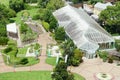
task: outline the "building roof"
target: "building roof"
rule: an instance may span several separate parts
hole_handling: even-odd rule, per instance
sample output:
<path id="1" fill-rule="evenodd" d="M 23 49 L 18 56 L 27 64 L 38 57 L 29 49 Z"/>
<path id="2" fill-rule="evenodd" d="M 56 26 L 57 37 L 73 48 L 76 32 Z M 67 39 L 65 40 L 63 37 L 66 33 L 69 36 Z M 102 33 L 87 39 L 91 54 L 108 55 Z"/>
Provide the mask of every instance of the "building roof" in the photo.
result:
<path id="1" fill-rule="evenodd" d="M 99 47 L 98 43 L 101 43 L 114 42 L 114 40 L 108 32 L 107 32 L 96 22 L 88 15 L 84 11 L 82 8 L 80 9 L 75 8 L 69 5 L 67 6 L 66 6 L 60 9 L 56 10 L 53 14 L 56 18 L 57 19 L 60 26 L 64 26 L 65 30 L 67 34 L 73 41 L 75 43 L 77 47 L 90 53 L 94 53 Z"/>
<path id="2" fill-rule="evenodd" d="M 107 8 L 107 6 L 111 6 L 113 5 L 109 2 L 107 3 L 103 3 L 99 2 L 95 4 L 94 7 L 95 8 L 99 8 L 97 9 L 103 10 Z"/>
<path id="3" fill-rule="evenodd" d="M 17 33 L 17 30 L 16 23 L 10 23 L 9 25 L 8 23 L 6 27 L 8 32 Z"/>

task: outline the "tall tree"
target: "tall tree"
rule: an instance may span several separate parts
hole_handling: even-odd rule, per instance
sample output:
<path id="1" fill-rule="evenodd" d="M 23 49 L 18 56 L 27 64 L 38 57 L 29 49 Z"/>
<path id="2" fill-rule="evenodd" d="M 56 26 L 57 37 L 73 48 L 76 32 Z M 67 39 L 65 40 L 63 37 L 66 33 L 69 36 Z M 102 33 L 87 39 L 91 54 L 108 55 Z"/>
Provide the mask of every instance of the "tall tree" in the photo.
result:
<path id="1" fill-rule="evenodd" d="M 24 4 L 23 0 L 9 0 L 9 7 L 17 12 L 18 12 L 24 9 L 25 8 L 25 4 Z"/>
<path id="2" fill-rule="evenodd" d="M 120 2 L 118 2 L 118 4 L 117 2 L 115 6 L 110 6 L 106 8 L 108 9 L 106 9 L 100 13 L 99 19 L 101 23 L 102 27 L 103 25 L 105 29 L 111 33 L 119 33 L 120 35 Z"/>
<path id="3" fill-rule="evenodd" d="M 60 63 L 56 65 L 55 69 L 53 71 L 52 78 L 55 80 L 74 80 L 74 76 L 70 74 L 71 73 L 67 71 L 67 67 L 66 63 L 62 62 L 60 62 Z"/>
<path id="4" fill-rule="evenodd" d="M 65 38 L 65 31 L 63 27 L 58 27 L 57 29 L 56 27 L 55 34 L 55 39 L 58 40 L 63 40 L 64 42 Z"/>

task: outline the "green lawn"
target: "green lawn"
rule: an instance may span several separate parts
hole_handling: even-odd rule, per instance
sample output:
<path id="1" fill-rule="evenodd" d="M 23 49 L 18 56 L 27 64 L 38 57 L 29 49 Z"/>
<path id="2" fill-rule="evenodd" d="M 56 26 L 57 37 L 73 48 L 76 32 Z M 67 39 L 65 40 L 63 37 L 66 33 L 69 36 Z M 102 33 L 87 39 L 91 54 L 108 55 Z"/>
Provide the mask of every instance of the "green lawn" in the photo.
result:
<path id="1" fill-rule="evenodd" d="M 47 57 L 46 62 L 46 63 L 51 65 L 54 66 L 56 65 L 56 57 Z"/>
<path id="2" fill-rule="evenodd" d="M 14 72 L 16 73 L 12 72 L 4 73 L 0 73 L 0 80 L 52 80 L 51 77 L 51 72 L 49 71 L 33 71 L 31 72 Z M 75 75 L 75 80 L 86 80 L 84 78 L 76 74 Z"/>
<path id="3" fill-rule="evenodd" d="M 7 8 L 9 5 L 9 0 L 0 0 L 0 3 L 5 5 Z"/>
<path id="4" fill-rule="evenodd" d="M 23 56 L 25 57 L 28 47 L 29 46 L 22 48 L 18 48 L 18 52 L 17 54 L 18 58 L 20 56 L 24 57 Z M 21 54 L 22 54 L 22 55 L 21 56 Z"/>

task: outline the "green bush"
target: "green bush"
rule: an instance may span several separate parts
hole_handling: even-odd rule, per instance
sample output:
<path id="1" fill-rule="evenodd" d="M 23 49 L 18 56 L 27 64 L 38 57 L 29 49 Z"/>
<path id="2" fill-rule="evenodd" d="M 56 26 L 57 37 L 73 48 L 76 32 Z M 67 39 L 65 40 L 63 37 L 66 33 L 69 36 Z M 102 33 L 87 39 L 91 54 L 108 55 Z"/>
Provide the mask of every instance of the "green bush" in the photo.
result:
<path id="1" fill-rule="evenodd" d="M 23 58 L 20 62 L 20 64 L 24 65 L 28 63 L 28 59 L 27 58 Z"/>
<path id="2" fill-rule="evenodd" d="M 32 17 L 33 20 L 36 20 L 40 19 L 40 14 L 37 14 Z"/>
<path id="3" fill-rule="evenodd" d="M 110 56 L 108 58 L 108 63 L 113 63 L 113 58 L 114 57 Z"/>
<path id="4" fill-rule="evenodd" d="M 42 24 L 46 31 L 49 31 L 50 25 L 46 22 L 42 21 Z"/>
<path id="5" fill-rule="evenodd" d="M 80 62 L 78 59 L 74 58 L 72 58 L 72 65 L 75 66 L 79 66 Z"/>
<path id="6" fill-rule="evenodd" d="M 0 45 L 6 45 L 9 39 L 6 37 L 0 37 Z"/>
<path id="7" fill-rule="evenodd" d="M 41 47 L 40 46 L 37 42 L 34 46 L 34 49 L 37 50 Z"/>
<path id="8" fill-rule="evenodd" d="M 118 41 L 116 41 L 115 46 L 116 50 L 119 51 L 120 51 L 120 42 Z"/>
<path id="9" fill-rule="evenodd" d="M 72 65 L 74 66 L 78 66 L 83 60 L 82 61 L 83 54 L 80 50 L 76 48 L 74 51 L 74 54 L 72 58 Z"/>
<path id="10" fill-rule="evenodd" d="M 12 51 L 12 47 L 8 46 L 10 47 L 6 47 L 8 48 L 4 49 L 4 53 L 8 53 L 8 52 Z"/>

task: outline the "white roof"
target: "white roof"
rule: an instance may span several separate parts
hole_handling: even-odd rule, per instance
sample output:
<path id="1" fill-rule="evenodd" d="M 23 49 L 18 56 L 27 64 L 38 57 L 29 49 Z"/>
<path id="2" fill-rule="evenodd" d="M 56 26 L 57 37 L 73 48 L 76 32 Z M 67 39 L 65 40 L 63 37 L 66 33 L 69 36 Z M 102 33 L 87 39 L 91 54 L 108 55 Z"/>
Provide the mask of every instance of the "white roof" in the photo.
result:
<path id="1" fill-rule="evenodd" d="M 69 5 L 67 6 L 66 6 L 54 12 L 53 14 L 57 19 L 60 26 L 64 26 L 65 30 L 67 34 L 73 41 L 76 45 L 77 47 L 88 52 L 94 53 L 99 47 L 98 43 L 101 43 L 114 42 L 114 40 L 111 35 L 107 32 L 96 22 L 86 13 L 84 11 L 82 8 L 80 9 L 75 8 Z"/>
<path id="2" fill-rule="evenodd" d="M 113 5 L 109 2 L 107 3 L 103 3 L 99 2 L 95 4 L 94 7 L 95 8 L 97 8 L 103 10 L 107 8 L 107 6 L 111 6 Z"/>
<path id="3" fill-rule="evenodd" d="M 7 26 L 7 31 L 10 32 L 17 33 L 17 30 L 16 23 L 9 23 L 11 24 L 7 24 L 7 25 L 6 28 Z"/>

